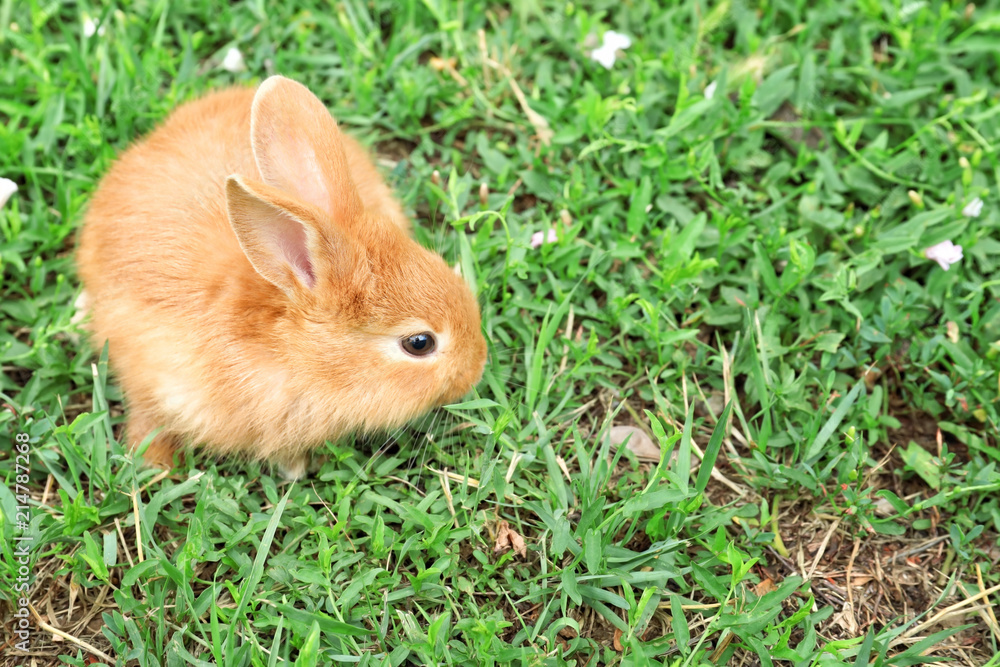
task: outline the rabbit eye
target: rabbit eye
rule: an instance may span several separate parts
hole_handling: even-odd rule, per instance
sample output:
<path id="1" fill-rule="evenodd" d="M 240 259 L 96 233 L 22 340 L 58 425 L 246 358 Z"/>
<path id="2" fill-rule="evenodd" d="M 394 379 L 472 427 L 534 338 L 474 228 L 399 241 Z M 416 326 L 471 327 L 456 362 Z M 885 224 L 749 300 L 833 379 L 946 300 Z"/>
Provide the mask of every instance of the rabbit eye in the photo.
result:
<path id="1" fill-rule="evenodd" d="M 413 356 L 419 357 L 428 355 L 436 349 L 436 342 L 432 333 L 424 332 L 401 339 L 400 343 L 404 351 Z"/>

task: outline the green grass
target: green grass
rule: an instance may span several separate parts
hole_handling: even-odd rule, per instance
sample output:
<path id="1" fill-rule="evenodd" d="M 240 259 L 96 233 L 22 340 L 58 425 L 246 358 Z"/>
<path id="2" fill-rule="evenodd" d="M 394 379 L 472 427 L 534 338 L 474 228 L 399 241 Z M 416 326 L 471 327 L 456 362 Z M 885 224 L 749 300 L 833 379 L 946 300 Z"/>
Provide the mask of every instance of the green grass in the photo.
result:
<path id="1" fill-rule="evenodd" d="M 1000 308 L 999 1 L 987 0 L 970 13 L 962 3 L 780 0 L 771 4 L 517 1 L 508 7 L 480 2 L 133 2 L 114 5 L 4 0 L 0 4 L 0 172 L 21 189 L 0 212 L 0 400 L 0 506 L 4 515 L 0 585 L 0 620 L 8 629 L 16 600 L 16 483 L 30 489 L 32 603 L 51 625 L 128 665 L 428 664 L 567 665 L 911 665 L 923 652 L 969 665 L 997 665 L 1000 627 L 973 602 L 943 620 L 934 614 L 1000 583 L 996 565 L 1000 514 Z M 381 153 L 388 178 L 417 221 L 418 237 L 477 280 L 492 357 L 475 395 L 387 438 L 329 443 L 320 471 L 292 486 L 265 467 L 196 455 L 166 478 L 135 466 L 116 440 L 122 407 L 113 375 L 73 334 L 74 236 L 91 194 L 116 154 L 182 102 L 217 86 L 254 83 L 277 71 L 310 85 L 342 123 Z M 609 425 L 637 425 L 657 441 L 665 458 L 656 466 L 611 450 L 602 434 Z M 85 665 L 90 653 L 34 624 L 32 643 L 41 663 Z M 608 29 L 628 34 L 634 42 L 610 71 L 589 60 L 590 38 Z M 965 258 L 945 272 L 921 252 L 946 239 L 963 246 Z M 30 475 L 19 479 L 12 445 L 18 433 L 30 435 Z M 526 539 L 526 556 L 494 548 L 504 524 Z M 516 97 L 511 79 L 552 131 L 547 145 Z M 248 70 L 232 75 L 218 66 L 230 46 L 242 49 Z M 551 227 L 559 240 L 533 250 L 530 236 Z M 978 218 L 961 213 L 976 196 L 986 202 Z M 83 35 L 84 18 L 99 20 L 104 34 Z M 4 666 L 22 660 L 8 643 L 0 651 Z"/>

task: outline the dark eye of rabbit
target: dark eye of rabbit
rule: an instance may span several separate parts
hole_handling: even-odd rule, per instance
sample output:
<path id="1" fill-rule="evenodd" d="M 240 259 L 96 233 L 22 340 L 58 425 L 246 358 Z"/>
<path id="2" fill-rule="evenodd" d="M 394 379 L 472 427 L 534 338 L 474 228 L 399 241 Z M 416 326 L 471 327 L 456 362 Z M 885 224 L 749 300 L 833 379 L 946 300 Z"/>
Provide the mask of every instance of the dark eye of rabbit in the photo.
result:
<path id="1" fill-rule="evenodd" d="M 413 356 L 426 356 L 435 350 L 436 346 L 436 341 L 432 334 L 428 332 L 424 332 L 401 339 L 400 343 L 405 352 Z"/>

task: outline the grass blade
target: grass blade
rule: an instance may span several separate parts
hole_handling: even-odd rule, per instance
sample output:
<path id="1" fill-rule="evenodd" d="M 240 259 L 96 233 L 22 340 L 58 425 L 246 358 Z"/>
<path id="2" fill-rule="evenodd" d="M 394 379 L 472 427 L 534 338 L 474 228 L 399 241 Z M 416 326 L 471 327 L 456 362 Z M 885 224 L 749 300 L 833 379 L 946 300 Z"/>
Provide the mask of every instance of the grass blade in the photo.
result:
<path id="1" fill-rule="evenodd" d="M 295 486 L 293 483 L 276 506 L 262 538 L 252 567 L 250 575 L 240 590 L 240 598 L 236 609 L 231 618 L 230 627 L 226 641 L 226 654 L 231 654 L 235 649 L 236 626 L 243 617 L 253 591 L 261 580 L 264 572 L 264 567 L 277 529 L 280 524 L 280 520 L 288 499 Z"/>
<path id="2" fill-rule="evenodd" d="M 864 387 L 864 380 L 859 380 L 854 387 L 840 402 L 835 410 L 805 452 L 802 459 L 805 464 L 811 464 L 818 460 L 822 454 L 825 445 L 843 420 L 847 413 L 858 397 Z"/>
<path id="3" fill-rule="evenodd" d="M 712 433 L 709 443 L 704 452 L 695 486 L 695 491 L 700 494 L 706 489 L 723 441 L 733 403 L 732 399 L 725 407 Z"/>

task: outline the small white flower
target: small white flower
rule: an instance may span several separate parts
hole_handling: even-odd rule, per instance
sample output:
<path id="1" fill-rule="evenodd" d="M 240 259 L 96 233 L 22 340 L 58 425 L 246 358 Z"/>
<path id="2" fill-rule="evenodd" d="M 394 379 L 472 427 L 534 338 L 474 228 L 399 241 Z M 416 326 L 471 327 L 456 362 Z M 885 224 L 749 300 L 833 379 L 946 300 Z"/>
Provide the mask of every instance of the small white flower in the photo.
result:
<path id="1" fill-rule="evenodd" d="M 85 38 L 89 38 L 95 35 L 103 35 L 105 31 L 104 27 L 99 25 L 95 20 L 90 17 L 85 15 L 83 19 L 83 33 Z"/>
<path id="2" fill-rule="evenodd" d="M 708 84 L 704 90 L 704 97 L 709 100 L 713 98 L 717 87 L 717 81 L 713 81 Z"/>
<path id="3" fill-rule="evenodd" d="M 74 302 L 74 307 L 75 311 L 73 316 L 70 321 L 71 324 L 80 324 L 86 319 L 89 314 L 90 302 L 88 293 L 84 289 Z"/>
<path id="4" fill-rule="evenodd" d="M 631 46 L 632 42 L 628 36 L 614 31 L 609 30 L 604 33 L 601 46 L 591 52 L 590 58 L 599 63 L 609 70 L 612 67 L 616 59 L 616 51 L 623 50 Z"/>
<path id="5" fill-rule="evenodd" d="M 235 47 L 231 47 L 226 53 L 222 62 L 222 67 L 226 70 L 233 73 L 241 71 L 245 69 L 244 59 L 239 49 Z"/>
<path id="6" fill-rule="evenodd" d="M 963 257 L 962 247 L 954 245 L 952 241 L 947 240 L 925 249 L 923 254 L 926 258 L 937 262 L 945 271 L 949 270 L 950 266 L 960 261 Z"/>
<path id="7" fill-rule="evenodd" d="M 981 214 L 984 204 L 984 203 L 979 197 L 975 197 L 972 201 L 967 204 L 962 210 L 962 214 L 967 217 L 977 217 Z"/>
<path id="8" fill-rule="evenodd" d="M 632 43 L 631 39 L 626 35 L 613 31 L 606 31 L 603 36 L 603 42 L 602 46 L 618 49 L 625 49 L 630 47 Z"/>
<path id="9" fill-rule="evenodd" d="M 0 207 L 4 206 L 13 194 L 18 191 L 18 187 L 14 181 L 4 178 L 0 178 Z"/>
<path id="10" fill-rule="evenodd" d="M 545 243 L 551 243 L 556 242 L 558 237 L 554 229 L 549 228 L 547 232 L 540 231 L 533 234 L 531 238 L 531 247 L 537 249 Z"/>

